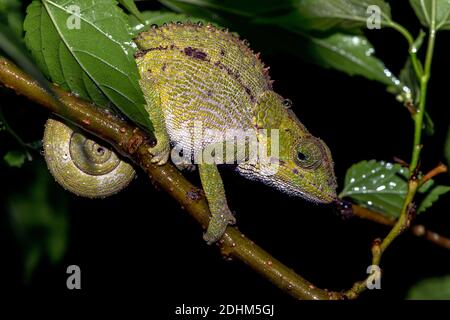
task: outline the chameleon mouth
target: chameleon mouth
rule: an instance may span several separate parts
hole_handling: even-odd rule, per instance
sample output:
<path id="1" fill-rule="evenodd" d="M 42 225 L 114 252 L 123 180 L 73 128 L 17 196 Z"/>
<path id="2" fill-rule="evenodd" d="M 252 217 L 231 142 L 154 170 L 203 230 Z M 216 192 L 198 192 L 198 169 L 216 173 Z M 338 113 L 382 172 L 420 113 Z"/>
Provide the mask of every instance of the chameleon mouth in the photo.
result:
<path id="1" fill-rule="evenodd" d="M 318 188 L 316 193 L 306 192 L 301 191 L 297 190 L 296 195 L 301 197 L 314 203 L 321 204 L 330 204 L 336 201 L 337 199 L 337 195 L 335 191 L 330 193 L 331 192 L 327 191 Z"/>
<path id="2" fill-rule="evenodd" d="M 322 196 L 321 203 L 328 204 L 335 202 L 337 200 L 337 196 L 336 192 L 332 192 L 334 193 L 322 193 L 321 196 Z"/>
<path id="3" fill-rule="evenodd" d="M 331 189 L 326 189 L 310 181 L 308 183 L 310 187 L 314 188 L 313 192 L 300 189 L 295 185 L 286 181 L 280 182 L 272 184 L 272 185 L 284 193 L 291 194 L 289 195 L 300 197 L 311 202 L 319 204 L 329 204 L 334 202 L 337 198 L 337 194 L 335 190 Z"/>
<path id="4" fill-rule="evenodd" d="M 287 183 L 291 189 L 296 189 L 296 193 L 300 196 L 306 199 L 316 203 L 329 204 L 337 200 L 337 193 L 336 191 L 337 185 L 333 179 L 327 182 L 328 187 L 321 185 L 309 180 L 305 176 L 300 174 L 301 179 L 309 185 L 309 187 L 313 189 L 313 191 L 306 191 L 298 190 L 298 187 L 290 183 Z"/>

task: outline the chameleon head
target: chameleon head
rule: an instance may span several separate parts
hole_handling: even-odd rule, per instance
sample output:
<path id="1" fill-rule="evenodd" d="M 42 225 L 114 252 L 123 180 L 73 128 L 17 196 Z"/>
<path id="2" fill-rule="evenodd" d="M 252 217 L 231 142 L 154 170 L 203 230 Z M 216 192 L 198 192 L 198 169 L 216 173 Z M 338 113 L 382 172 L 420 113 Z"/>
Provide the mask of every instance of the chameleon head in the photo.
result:
<path id="1" fill-rule="evenodd" d="M 257 127 L 271 130 L 259 130 L 258 137 L 258 143 L 264 143 L 268 146 L 266 150 L 269 160 L 265 164 L 260 161 L 256 164 L 240 163 L 237 171 L 251 179 L 255 179 L 272 186 L 290 195 L 299 196 L 311 201 L 319 203 L 332 203 L 336 198 L 336 192 L 337 184 L 334 172 L 334 166 L 330 150 L 322 140 L 311 135 L 305 127 L 298 119 L 290 108 L 290 101 L 282 99 L 279 95 L 272 92 L 259 100 L 257 108 L 260 114 L 256 116 Z M 258 123 L 258 119 L 264 119 L 262 123 Z"/>

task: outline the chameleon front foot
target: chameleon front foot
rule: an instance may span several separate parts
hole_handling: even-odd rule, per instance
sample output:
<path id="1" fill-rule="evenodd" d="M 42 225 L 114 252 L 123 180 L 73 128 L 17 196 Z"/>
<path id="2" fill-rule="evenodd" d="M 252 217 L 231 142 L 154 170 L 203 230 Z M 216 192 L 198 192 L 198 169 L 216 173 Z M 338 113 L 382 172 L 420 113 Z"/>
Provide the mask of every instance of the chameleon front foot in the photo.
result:
<path id="1" fill-rule="evenodd" d="M 152 157 L 151 162 L 160 165 L 166 164 L 169 158 L 170 154 L 170 146 L 169 141 L 167 138 L 163 137 L 161 138 L 157 138 L 157 142 L 156 146 L 153 147 L 148 149 L 149 154 L 150 153 Z"/>
<path id="2" fill-rule="evenodd" d="M 228 210 L 222 213 L 213 214 L 209 223 L 207 230 L 204 235 L 203 238 L 208 244 L 212 244 L 220 240 L 224 233 L 228 225 L 232 225 L 236 223 L 236 220 L 232 213 Z"/>

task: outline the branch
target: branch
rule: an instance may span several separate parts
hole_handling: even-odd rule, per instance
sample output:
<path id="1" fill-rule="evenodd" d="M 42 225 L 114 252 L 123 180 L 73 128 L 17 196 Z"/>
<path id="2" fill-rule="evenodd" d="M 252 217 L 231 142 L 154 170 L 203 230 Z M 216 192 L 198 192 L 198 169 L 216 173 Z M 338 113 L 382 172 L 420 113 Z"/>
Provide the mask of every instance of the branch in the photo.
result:
<path id="1" fill-rule="evenodd" d="M 168 193 L 205 229 L 209 222 L 210 214 L 206 200 L 201 189 L 197 188 L 184 178 L 182 174 L 170 164 L 159 166 L 152 164 L 148 148 L 156 143 L 155 139 L 133 125 L 110 114 L 88 102 L 80 99 L 69 93 L 55 86 L 50 86 L 59 100 L 57 101 L 43 89 L 30 77 L 5 58 L 0 56 L 0 83 L 16 92 L 45 107 L 52 112 L 111 144 L 119 153 L 128 158 L 141 167 L 155 184 Z M 222 254 L 242 261 L 281 289 L 297 299 L 310 299 L 321 300 L 346 298 L 343 294 L 319 289 L 297 274 L 254 243 L 233 227 L 228 227 L 223 237 L 218 243 Z"/>
<path id="2" fill-rule="evenodd" d="M 418 237 L 421 237 L 429 241 L 446 249 L 450 250 L 450 239 L 435 232 L 428 230 L 425 226 L 420 224 L 416 224 L 411 227 L 410 230 L 412 234 Z M 354 204 L 352 204 L 352 214 L 362 219 L 373 221 L 373 222 L 387 226 L 394 226 L 397 220 L 386 217 L 382 214 L 362 207 Z"/>

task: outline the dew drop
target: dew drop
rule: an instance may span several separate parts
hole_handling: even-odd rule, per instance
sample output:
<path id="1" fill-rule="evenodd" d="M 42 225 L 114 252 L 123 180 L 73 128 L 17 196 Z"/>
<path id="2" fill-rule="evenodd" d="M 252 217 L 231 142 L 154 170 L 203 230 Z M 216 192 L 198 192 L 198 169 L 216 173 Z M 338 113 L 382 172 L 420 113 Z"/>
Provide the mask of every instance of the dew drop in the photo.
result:
<path id="1" fill-rule="evenodd" d="M 374 48 L 369 48 L 365 53 L 366 56 L 368 57 L 372 56 L 375 52 Z"/>

